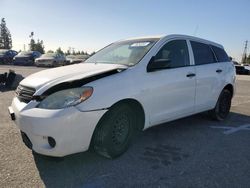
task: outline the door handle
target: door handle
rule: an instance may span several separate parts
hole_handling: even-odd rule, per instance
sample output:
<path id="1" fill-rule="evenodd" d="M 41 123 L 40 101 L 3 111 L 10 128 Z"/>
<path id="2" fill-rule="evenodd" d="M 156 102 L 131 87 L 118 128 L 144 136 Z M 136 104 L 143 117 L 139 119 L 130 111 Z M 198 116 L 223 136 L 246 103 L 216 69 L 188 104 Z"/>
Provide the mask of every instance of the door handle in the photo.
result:
<path id="1" fill-rule="evenodd" d="M 221 69 L 217 69 L 216 71 L 217 73 L 221 73 L 223 71 Z"/>
<path id="2" fill-rule="evenodd" d="M 187 77 L 193 77 L 197 75 L 193 73 L 192 73 L 190 73 L 185 76 Z"/>

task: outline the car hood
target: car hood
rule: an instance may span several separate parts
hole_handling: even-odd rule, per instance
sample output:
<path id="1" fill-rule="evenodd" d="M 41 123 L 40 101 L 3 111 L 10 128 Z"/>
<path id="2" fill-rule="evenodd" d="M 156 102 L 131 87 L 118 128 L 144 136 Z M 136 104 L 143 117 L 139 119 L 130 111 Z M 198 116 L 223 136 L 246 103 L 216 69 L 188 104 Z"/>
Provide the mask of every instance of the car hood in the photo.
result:
<path id="1" fill-rule="evenodd" d="M 18 56 L 15 56 L 15 58 L 28 58 L 33 56 L 31 55 L 22 55 Z"/>
<path id="2" fill-rule="evenodd" d="M 76 61 L 83 60 L 85 59 L 76 58 L 75 59 L 71 59 L 69 60 Z"/>
<path id="3" fill-rule="evenodd" d="M 53 60 L 57 58 L 53 57 L 43 57 L 41 58 L 42 57 L 35 59 L 37 60 Z"/>
<path id="4" fill-rule="evenodd" d="M 128 67 L 127 66 L 115 64 L 104 64 L 86 63 L 83 63 L 79 64 L 69 65 L 67 66 L 61 67 L 44 70 L 31 75 L 27 77 L 19 83 L 21 85 L 33 88 L 37 90 L 38 89 L 42 87 L 47 87 L 43 89 L 49 88 L 60 83 L 65 82 L 86 78 L 114 70 L 122 69 L 126 69 Z"/>

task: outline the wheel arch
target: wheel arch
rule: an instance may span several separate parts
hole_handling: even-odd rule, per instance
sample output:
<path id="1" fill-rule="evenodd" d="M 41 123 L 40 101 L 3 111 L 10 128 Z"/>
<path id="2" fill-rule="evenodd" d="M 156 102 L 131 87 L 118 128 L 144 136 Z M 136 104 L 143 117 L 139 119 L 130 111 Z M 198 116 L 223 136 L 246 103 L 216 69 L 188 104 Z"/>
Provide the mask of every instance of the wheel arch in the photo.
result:
<path id="1" fill-rule="evenodd" d="M 231 93 L 233 97 L 234 95 L 234 86 L 231 84 L 227 84 L 223 89 L 222 91 L 225 89 L 229 90 Z"/>
<path id="2" fill-rule="evenodd" d="M 95 128 L 91 137 L 90 146 L 88 147 L 93 149 L 94 145 L 94 137 L 96 133 L 100 127 L 101 124 L 104 119 L 106 114 L 108 113 L 110 109 L 115 107 L 116 106 L 123 104 L 128 104 L 133 109 L 135 109 L 136 113 L 136 117 L 140 117 L 138 118 L 137 119 L 137 123 L 138 121 L 136 128 L 138 131 L 142 131 L 144 129 L 145 123 L 145 113 L 143 107 L 140 102 L 135 99 L 130 98 L 126 98 L 126 99 L 119 100 L 109 107 L 107 112 L 105 112 L 98 122 Z"/>
<path id="3" fill-rule="evenodd" d="M 137 120 L 137 129 L 139 130 L 143 130 L 145 125 L 145 113 L 144 109 L 142 105 L 138 100 L 131 98 L 126 98 L 128 99 L 123 99 L 113 104 L 110 108 L 111 108 L 115 106 L 123 104 L 128 104 L 134 111 L 135 109 Z"/>
<path id="4" fill-rule="evenodd" d="M 143 107 L 140 102 L 135 99 L 129 98 L 125 98 L 127 99 L 122 99 L 114 103 L 109 107 L 107 112 L 103 114 L 103 116 L 101 117 L 94 130 L 92 137 L 93 138 L 94 133 L 98 128 L 103 120 L 103 119 L 110 109 L 122 104 L 126 104 L 130 105 L 132 109 L 135 109 L 136 113 L 136 117 L 140 117 L 137 119 L 138 123 L 136 128 L 139 130 L 143 130 L 145 125 L 145 113 Z"/>

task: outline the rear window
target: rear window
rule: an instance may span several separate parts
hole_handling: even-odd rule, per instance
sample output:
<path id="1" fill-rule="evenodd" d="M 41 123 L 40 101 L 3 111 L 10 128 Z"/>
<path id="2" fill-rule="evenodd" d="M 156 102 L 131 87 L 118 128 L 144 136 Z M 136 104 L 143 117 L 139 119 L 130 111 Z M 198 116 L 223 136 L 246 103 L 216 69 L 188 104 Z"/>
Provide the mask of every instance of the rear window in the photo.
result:
<path id="1" fill-rule="evenodd" d="M 230 60 L 227 54 L 224 49 L 211 45 L 212 48 L 219 62 L 226 62 L 230 61 Z"/>
<path id="2" fill-rule="evenodd" d="M 209 45 L 203 43 L 192 41 L 191 40 L 191 44 L 193 51 L 195 62 L 196 65 L 201 65 L 205 64 L 214 63 L 216 62 L 216 60 L 212 51 Z"/>

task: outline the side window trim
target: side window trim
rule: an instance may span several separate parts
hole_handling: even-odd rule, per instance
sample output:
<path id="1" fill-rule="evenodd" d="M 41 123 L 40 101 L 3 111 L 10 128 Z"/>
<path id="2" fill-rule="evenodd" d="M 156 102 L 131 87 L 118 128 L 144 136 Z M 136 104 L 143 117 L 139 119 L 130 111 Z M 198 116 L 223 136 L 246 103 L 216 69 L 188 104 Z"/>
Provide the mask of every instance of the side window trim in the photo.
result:
<path id="1" fill-rule="evenodd" d="M 188 48 L 189 53 L 190 65 L 191 66 L 195 66 L 195 63 L 193 51 L 190 41 L 191 40 L 186 40 Z"/>
<path id="2" fill-rule="evenodd" d="M 216 61 L 215 63 L 218 63 L 219 61 L 213 49 L 211 44 L 209 44 L 209 46 L 210 48 L 213 53 L 214 57 Z"/>

